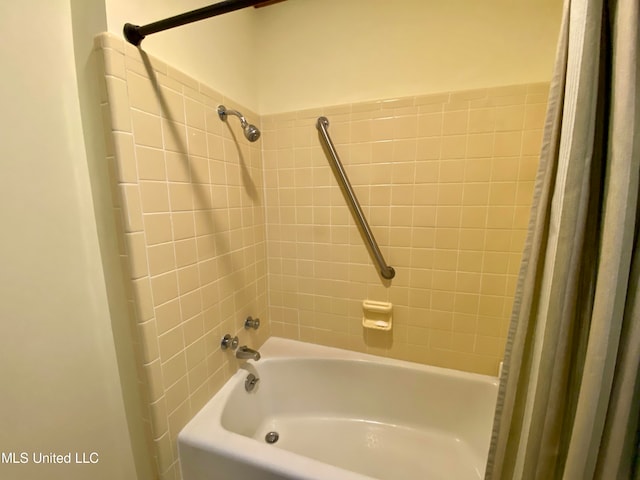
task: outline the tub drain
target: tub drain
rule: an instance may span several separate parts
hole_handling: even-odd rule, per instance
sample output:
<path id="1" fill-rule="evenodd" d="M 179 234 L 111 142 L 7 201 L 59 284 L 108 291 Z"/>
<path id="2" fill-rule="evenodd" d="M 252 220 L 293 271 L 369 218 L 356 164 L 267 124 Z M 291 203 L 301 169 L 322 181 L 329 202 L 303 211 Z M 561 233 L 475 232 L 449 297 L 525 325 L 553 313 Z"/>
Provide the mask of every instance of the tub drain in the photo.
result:
<path id="1" fill-rule="evenodd" d="M 270 444 L 272 444 L 278 441 L 279 437 L 279 435 L 277 432 L 273 431 L 269 432 L 265 435 L 265 441 Z"/>

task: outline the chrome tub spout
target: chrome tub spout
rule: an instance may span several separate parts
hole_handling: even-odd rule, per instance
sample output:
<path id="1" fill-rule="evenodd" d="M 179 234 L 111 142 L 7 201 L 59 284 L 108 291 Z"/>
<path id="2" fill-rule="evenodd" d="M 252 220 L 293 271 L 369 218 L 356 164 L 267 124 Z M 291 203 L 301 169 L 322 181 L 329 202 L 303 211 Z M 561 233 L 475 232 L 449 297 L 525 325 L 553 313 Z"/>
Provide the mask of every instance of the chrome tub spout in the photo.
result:
<path id="1" fill-rule="evenodd" d="M 244 345 L 237 348 L 236 353 L 236 358 L 241 359 L 252 359 L 257 362 L 260 358 L 260 353 L 257 351 L 252 349 L 245 345 Z"/>

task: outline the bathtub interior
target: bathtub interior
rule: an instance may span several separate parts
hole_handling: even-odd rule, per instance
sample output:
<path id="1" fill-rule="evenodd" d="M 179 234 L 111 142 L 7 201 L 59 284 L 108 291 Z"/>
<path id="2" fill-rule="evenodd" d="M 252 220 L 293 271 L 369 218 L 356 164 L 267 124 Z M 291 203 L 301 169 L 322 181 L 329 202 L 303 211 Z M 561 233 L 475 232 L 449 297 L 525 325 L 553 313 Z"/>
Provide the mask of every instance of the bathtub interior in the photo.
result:
<path id="1" fill-rule="evenodd" d="M 349 358 L 322 358 L 306 352 L 307 358 L 277 355 L 258 362 L 248 362 L 230 383 L 220 418 L 220 424 L 226 431 L 265 443 L 266 434 L 274 431 L 279 434 L 279 439 L 268 447 L 281 449 L 374 478 L 382 479 L 415 478 L 446 479 L 480 479 L 486 462 L 496 393 L 496 378 L 488 377 L 394 361 L 388 362 L 375 357 L 360 355 Z M 251 372 L 260 379 L 254 391 L 246 392 L 243 379 Z"/>

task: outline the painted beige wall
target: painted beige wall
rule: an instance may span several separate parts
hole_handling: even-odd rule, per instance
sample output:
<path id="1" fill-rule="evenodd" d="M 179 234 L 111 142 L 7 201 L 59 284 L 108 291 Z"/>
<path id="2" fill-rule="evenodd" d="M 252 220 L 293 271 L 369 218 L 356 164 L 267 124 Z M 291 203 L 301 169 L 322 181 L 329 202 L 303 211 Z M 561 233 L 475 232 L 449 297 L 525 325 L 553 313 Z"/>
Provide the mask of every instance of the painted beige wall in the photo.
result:
<path id="1" fill-rule="evenodd" d="M 62 0 L 35 2 L 1 2 L 0 7 L 0 29 L 3 33 L 0 60 L 4 72 L 0 81 L 3 141 L 0 145 L 1 170 L 0 177 L 0 222 L 3 232 L 0 243 L 0 373 L 3 383 L 0 405 L 0 451 L 33 454 L 98 452 L 99 463 L 91 465 L 70 465 L 0 464 L 0 477 L 15 479 L 137 479 L 118 373 L 88 172 L 76 76 L 70 2 Z M 25 37 L 25 25 L 29 26 L 29 36 Z"/>
<path id="2" fill-rule="evenodd" d="M 423 0 L 291 0 L 260 9 L 247 9 L 149 36 L 143 42 L 143 49 L 217 90 L 225 93 L 261 115 L 370 100 L 525 83 L 550 81 L 559 26 L 562 0 L 489 0 L 481 2 L 474 0 L 427 1 Z M 121 36 L 124 23 L 144 24 L 210 4 L 199 0 L 176 3 L 168 0 L 105 0 L 109 32 Z"/>
<path id="3" fill-rule="evenodd" d="M 257 19 L 259 54 L 256 58 L 260 90 L 259 113 L 266 114 L 361 101 L 545 81 L 550 79 L 560 18 L 561 0 L 489 0 L 480 2 L 473 0 L 426 1 L 422 0 L 322 0 L 296 0 L 280 3 L 257 11 Z"/>

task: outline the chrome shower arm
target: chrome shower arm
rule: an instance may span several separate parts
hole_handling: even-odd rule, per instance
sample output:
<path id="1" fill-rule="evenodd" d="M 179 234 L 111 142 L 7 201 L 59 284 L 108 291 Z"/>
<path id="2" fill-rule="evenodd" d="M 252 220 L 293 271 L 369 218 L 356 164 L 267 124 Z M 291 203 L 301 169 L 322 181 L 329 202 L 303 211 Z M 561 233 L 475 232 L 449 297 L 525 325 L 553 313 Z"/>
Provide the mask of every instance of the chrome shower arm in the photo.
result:
<path id="1" fill-rule="evenodd" d="M 231 109 L 227 109 L 221 104 L 218 108 L 218 114 L 221 120 L 226 121 L 226 118 L 229 114 L 237 116 L 241 120 L 241 125 L 244 129 L 248 123 L 246 119 L 239 111 Z"/>

